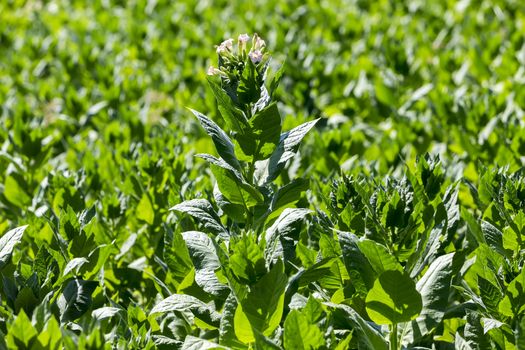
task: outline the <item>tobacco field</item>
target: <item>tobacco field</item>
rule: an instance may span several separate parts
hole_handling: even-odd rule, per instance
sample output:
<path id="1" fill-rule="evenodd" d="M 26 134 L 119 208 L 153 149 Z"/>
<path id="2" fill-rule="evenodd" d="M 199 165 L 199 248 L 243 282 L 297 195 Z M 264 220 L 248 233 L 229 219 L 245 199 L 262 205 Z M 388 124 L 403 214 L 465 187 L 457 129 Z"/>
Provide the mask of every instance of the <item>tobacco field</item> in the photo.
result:
<path id="1" fill-rule="evenodd" d="M 404 1 L 324 0 L 246 2 L 242 1 L 96 0 L 0 0 L 0 349 L 372 349 L 525 349 L 525 2 L 517 0 Z"/>

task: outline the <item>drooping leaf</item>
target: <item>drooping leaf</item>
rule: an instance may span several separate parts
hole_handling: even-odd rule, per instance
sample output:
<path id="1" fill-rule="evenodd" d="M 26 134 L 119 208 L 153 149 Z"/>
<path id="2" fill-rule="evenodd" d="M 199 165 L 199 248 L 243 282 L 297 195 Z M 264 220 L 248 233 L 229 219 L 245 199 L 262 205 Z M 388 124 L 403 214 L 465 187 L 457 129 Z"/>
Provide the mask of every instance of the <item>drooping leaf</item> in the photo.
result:
<path id="1" fill-rule="evenodd" d="M 252 207 L 263 201 L 263 196 L 258 190 L 250 185 L 243 179 L 241 174 L 236 170 L 223 161 L 209 155 L 202 154 L 198 156 L 206 160 L 210 163 L 212 171 L 216 179 L 220 191 L 229 202 L 242 205 L 246 207 Z"/>

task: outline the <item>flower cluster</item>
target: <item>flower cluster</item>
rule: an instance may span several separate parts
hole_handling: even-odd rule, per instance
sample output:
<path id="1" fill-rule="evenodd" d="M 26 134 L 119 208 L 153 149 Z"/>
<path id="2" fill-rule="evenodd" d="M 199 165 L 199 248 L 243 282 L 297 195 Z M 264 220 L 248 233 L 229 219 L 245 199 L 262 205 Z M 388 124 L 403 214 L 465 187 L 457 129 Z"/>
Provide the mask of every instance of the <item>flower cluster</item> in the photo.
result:
<path id="1" fill-rule="evenodd" d="M 234 39 L 229 38 L 216 47 L 216 51 L 219 57 L 219 66 L 218 68 L 211 66 L 207 70 L 208 75 L 217 75 L 226 78 L 230 77 L 235 69 L 241 73 L 247 63 L 247 59 L 256 66 L 260 64 L 267 58 L 264 52 L 266 45 L 265 41 L 255 33 L 252 38 L 247 34 L 239 34 L 237 41 L 237 51 L 234 47 Z M 250 49 L 248 51 L 248 41 L 252 41 Z"/>

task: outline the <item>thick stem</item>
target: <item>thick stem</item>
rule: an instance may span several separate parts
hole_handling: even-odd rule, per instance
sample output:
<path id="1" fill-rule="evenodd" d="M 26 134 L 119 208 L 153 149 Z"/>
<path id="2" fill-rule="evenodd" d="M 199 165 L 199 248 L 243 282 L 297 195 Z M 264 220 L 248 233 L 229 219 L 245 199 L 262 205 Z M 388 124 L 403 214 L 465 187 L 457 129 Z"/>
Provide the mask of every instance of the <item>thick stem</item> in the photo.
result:
<path id="1" fill-rule="evenodd" d="M 390 342 L 389 340 L 390 346 L 390 350 L 398 350 L 397 325 L 397 323 L 394 323 L 390 328 Z"/>

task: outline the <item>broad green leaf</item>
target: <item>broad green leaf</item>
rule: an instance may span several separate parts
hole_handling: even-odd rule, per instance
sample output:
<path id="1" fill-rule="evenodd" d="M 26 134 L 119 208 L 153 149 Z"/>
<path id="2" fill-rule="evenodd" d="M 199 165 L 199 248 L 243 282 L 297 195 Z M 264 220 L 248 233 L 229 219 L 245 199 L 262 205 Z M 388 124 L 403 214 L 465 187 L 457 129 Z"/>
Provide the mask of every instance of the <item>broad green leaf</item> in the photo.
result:
<path id="1" fill-rule="evenodd" d="M 265 274 L 266 272 L 264 254 L 264 250 L 258 244 L 256 235 L 244 234 L 240 237 L 230 241 L 230 254 L 229 258 L 230 262 L 230 267 L 232 271 L 242 282 L 250 285 L 256 282 L 257 278 Z"/>
<path id="2" fill-rule="evenodd" d="M 422 299 L 413 280 L 405 273 L 398 270 L 390 270 L 382 273 L 376 280 L 372 288 L 369 292 L 366 298 L 366 310 L 370 318 L 378 324 L 395 324 L 409 321 L 417 317 L 422 308 Z"/>
<path id="3" fill-rule="evenodd" d="M 219 350 L 223 349 L 225 350 L 230 348 L 228 348 L 220 345 L 207 340 L 188 335 L 185 339 L 184 343 L 182 345 L 181 350 Z"/>
<path id="4" fill-rule="evenodd" d="M 119 308 L 115 307 L 102 307 L 92 311 L 92 317 L 97 320 L 101 320 L 113 317 L 119 314 L 119 312 L 122 312 L 123 310 Z"/>
<path id="5" fill-rule="evenodd" d="M 80 258 L 75 258 L 71 259 L 65 267 L 63 272 L 63 276 L 65 276 L 74 270 L 77 275 L 79 270 L 84 264 L 88 263 L 88 259 L 82 257 Z"/>
<path id="6" fill-rule="evenodd" d="M 5 179 L 4 189 L 5 188 L 3 195 L 7 198 L 7 200 L 19 208 L 25 209 L 31 202 L 31 197 L 29 196 L 24 188 L 25 186 L 19 183 L 18 176 L 9 175 Z"/>
<path id="7" fill-rule="evenodd" d="M 473 348 L 481 350 L 489 350 L 493 349 L 490 342 L 489 337 L 484 332 L 483 327 L 481 324 L 481 316 L 479 312 L 471 310 L 466 310 L 466 323 L 463 334 L 465 341 Z"/>
<path id="8" fill-rule="evenodd" d="M 353 329 L 353 333 L 357 340 L 360 349 L 388 350 L 388 346 L 387 342 L 381 333 L 374 328 L 353 309 L 348 305 L 325 302 L 324 304 L 329 307 L 335 309 L 334 311 L 341 313 L 349 325 Z"/>
<path id="9" fill-rule="evenodd" d="M 62 349 L 62 333 L 59 324 L 55 318 L 55 317 L 51 316 L 45 326 L 42 332 L 40 332 L 37 339 L 39 343 L 43 345 L 45 349 L 54 350 L 58 350 Z"/>
<path id="10" fill-rule="evenodd" d="M 177 282 L 181 283 L 193 268 L 193 263 L 190 257 L 189 252 L 183 237 L 179 232 L 174 232 L 165 226 L 164 247 L 163 257 L 166 264 L 172 275 Z"/>
<path id="11" fill-rule="evenodd" d="M 385 271 L 390 270 L 397 270 L 402 271 L 401 265 L 397 262 L 395 257 L 389 252 L 386 247 L 381 244 L 371 240 L 365 239 L 357 243 L 358 247 L 361 251 L 366 257 L 370 263 L 377 275 L 379 275 Z"/>
<path id="12" fill-rule="evenodd" d="M 235 155 L 234 146 L 232 142 L 226 133 L 216 124 L 211 120 L 204 115 L 192 109 L 189 110 L 195 115 L 206 132 L 210 135 L 218 153 L 227 163 L 236 169 L 240 170 L 241 168 L 240 164 L 238 160 Z"/>
<path id="13" fill-rule="evenodd" d="M 343 256 L 343 260 L 349 275 L 352 284 L 359 294 L 364 298 L 367 294 L 368 290 L 372 288 L 376 274 L 372 266 L 366 257 L 361 251 L 358 246 L 359 239 L 353 234 L 345 232 L 339 232 L 338 236 Z"/>
<path id="14" fill-rule="evenodd" d="M 174 294 L 163 300 L 153 307 L 149 314 L 164 313 L 174 311 L 190 311 L 197 317 L 210 324 L 218 325 L 221 317 L 211 306 L 190 295 L 180 294 Z"/>
<path id="15" fill-rule="evenodd" d="M 284 347 L 287 349 L 315 349 L 325 346 L 325 341 L 324 336 L 317 325 L 310 323 L 306 317 L 301 314 L 298 310 L 292 310 L 288 315 L 284 324 Z"/>
<path id="16" fill-rule="evenodd" d="M 285 290 L 288 280 L 287 276 L 284 272 L 284 265 L 282 261 L 278 261 L 268 273 L 259 280 L 256 284 L 251 287 L 250 291 L 245 299 L 241 300 L 236 310 L 234 320 L 235 333 L 238 339 L 245 343 L 250 343 L 255 341 L 254 331 L 258 331 L 267 336 L 271 335 L 274 330 L 278 327 L 283 313 Z"/>
<path id="17" fill-rule="evenodd" d="M 248 122 L 244 113 L 233 105 L 232 102 L 228 96 L 223 90 L 213 79 L 209 78 L 208 81 L 217 101 L 219 112 L 220 110 L 221 115 L 229 128 L 236 132 L 243 134 L 248 125 Z"/>
<path id="18" fill-rule="evenodd" d="M 91 307 L 92 301 L 92 294 L 97 287 L 98 283 L 94 281 L 88 281 L 76 278 L 67 282 L 67 283 L 57 301 L 57 305 L 60 312 L 61 322 L 73 321 L 82 316 Z"/>
<path id="19" fill-rule="evenodd" d="M 276 103 L 271 103 L 269 106 L 258 112 L 251 118 L 249 122 L 251 129 L 251 131 L 255 137 L 257 144 L 256 151 L 254 155 L 256 160 L 262 160 L 268 158 L 274 151 L 279 143 L 281 130 L 281 118 Z"/>
<path id="20" fill-rule="evenodd" d="M 9 231 L 3 235 L 0 239 L 0 269 L 2 269 L 9 261 L 11 257 L 15 245 L 19 243 L 22 239 L 23 234 L 26 229 L 29 226 L 27 225 L 18 227 Z"/>
<path id="21" fill-rule="evenodd" d="M 38 334 L 36 330 L 32 326 L 31 322 L 24 311 L 22 309 L 16 317 L 13 323 L 10 325 L 6 341 L 9 347 L 13 349 L 29 349 L 33 343 Z"/>
<path id="22" fill-rule="evenodd" d="M 316 118 L 316 120 L 304 123 L 289 131 L 281 134 L 280 139 L 280 143 L 269 159 L 267 167 L 267 174 L 262 183 L 269 183 L 277 178 L 288 160 L 292 159 L 296 153 L 302 140 L 306 135 L 315 125 L 320 120 Z"/>
<path id="23" fill-rule="evenodd" d="M 241 204 L 245 207 L 252 207 L 264 200 L 263 196 L 259 191 L 247 183 L 243 178 L 240 172 L 236 170 L 223 161 L 212 156 L 204 154 L 197 155 L 210 163 L 212 171 L 216 179 L 220 191 L 229 202 L 237 204 Z"/>
<path id="24" fill-rule="evenodd" d="M 223 226 L 217 214 L 208 200 L 204 199 L 192 199 L 176 205 L 170 209 L 185 213 L 193 217 L 203 224 L 206 229 L 211 231 L 212 233 L 221 235 L 225 237 L 229 236 L 227 229 Z"/>
<path id="25" fill-rule="evenodd" d="M 485 240 L 489 246 L 503 256 L 507 256 L 508 255 L 505 250 L 503 246 L 503 236 L 502 232 L 490 223 L 486 221 L 481 221 L 481 229 L 483 233 Z"/>
<path id="26" fill-rule="evenodd" d="M 303 192 L 307 190 L 309 185 L 309 181 L 305 179 L 300 178 L 292 181 L 286 185 L 278 189 L 274 196 L 272 200 L 271 206 L 271 210 L 275 211 L 287 205 L 297 202 L 300 198 Z"/>
<path id="27" fill-rule="evenodd" d="M 137 206 L 136 211 L 137 218 L 142 220 L 151 225 L 153 224 L 154 220 L 155 213 L 154 212 L 153 206 L 149 197 L 146 193 L 143 193 L 142 197 Z"/>
<path id="28" fill-rule="evenodd" d="M 220 282 L 215 273 L 215 271 L 220 269 L 221 265 L 217 253 L 217 249 L 213 241 L 204 233 L 196 231 L 183 232 L 183 237 L 188 249 L 192 261 L 196 271 L 195 278 L 196 283 L 207 292 L 217 297 L 224 296 L 228 289 L 228 287 Z"/>
<path id="29" fill-rule="evenodd" d="M 219 344 L 234 347 L 242 347 L 242 343 L 238 340 L 235 334 L 234 323 L 234 319 L 235 311 L 238 304 L 233 291 L 226 300 L 221 314 L 219 332 Z"/>
<path id="30" fill-rule="evenodd" d="M 504 315 L 510 317 L 517 317 L 523 315 L 525 308 L 525 269 L 522 269 L 519 275 L 513 280 L 510 283 L 507 287 L 504 298 L 499 304 L 499 311 Z"/>
<path id="31" fill-rule="evenodd" d="M 420 339 L 425 337 L 441 324 L 449 302 L 449 297 L 452 274 L 452 265 L 454 253 L 450 253 L 439 257 L 430 265 L 421 279 L 417 282 L 416 287 L 417 291 L 421 294 L 422 304 L 422 310 L 416 319 L 406 324 L 403 334 L 405 334 L 403 341 L 409 344 L 415 343 Z"/>

